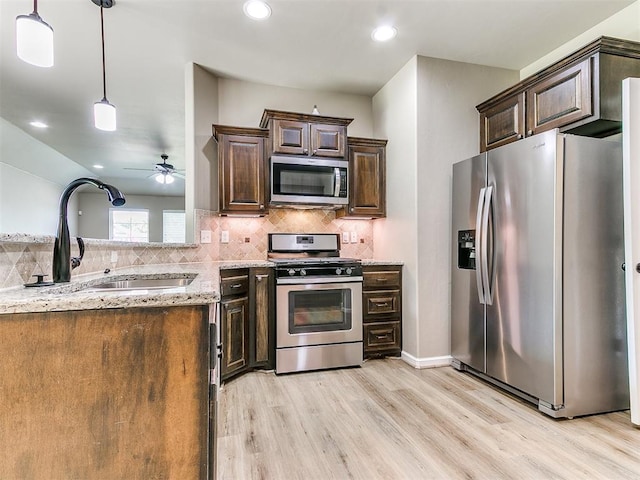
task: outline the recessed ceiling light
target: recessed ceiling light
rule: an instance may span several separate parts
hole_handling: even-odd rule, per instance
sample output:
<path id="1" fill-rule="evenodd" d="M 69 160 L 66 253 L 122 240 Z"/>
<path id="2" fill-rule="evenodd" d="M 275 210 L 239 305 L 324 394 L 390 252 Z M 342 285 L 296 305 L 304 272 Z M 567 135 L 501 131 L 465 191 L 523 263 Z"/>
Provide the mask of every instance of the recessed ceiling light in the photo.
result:
<path id="1" fill-rule="evenodd" d="M 97 164 L 93 165 L 93 168 L 98 169 L 103 169 L 104 167 L 104 166 Z"/>
<path id="2" fill-rule="evenodd" d="M 262 20 L 268 18 L 271 14 L 271 10 L 270 6 L 266 3 L 260 0 L 249 0 L 244 4 L 243 8 L 245 15 L 253 19 Z"/>
<path id="3" fill-rule="evenodd" d="M 45 123 L 40 121 L 34 121 L 30 122 L 30 125 L 37 128 L 46 128 L 49 126 Z"/>
<path id="4" fill-rule="evenodd" d="M 376 41 L 380 42 L 384 42 L 393 39 L 397 34 L 397 29 L 392 26 L 384 25 L 386 26 L 380 26 L 373 30 L 372 34 L 372 38 Z"/>

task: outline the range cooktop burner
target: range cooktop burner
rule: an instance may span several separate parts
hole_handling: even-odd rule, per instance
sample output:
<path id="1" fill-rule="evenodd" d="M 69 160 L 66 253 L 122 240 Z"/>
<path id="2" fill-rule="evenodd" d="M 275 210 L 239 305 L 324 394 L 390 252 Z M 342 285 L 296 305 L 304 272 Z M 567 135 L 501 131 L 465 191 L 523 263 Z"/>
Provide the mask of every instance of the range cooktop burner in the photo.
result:
<path id="1" fill-rule="evenodd" d="M 315 263 L 324 265 L 331 264 L 360 263 L 359 259 L 336 257 L 280 257 L 276 258 L 269 258 L 269 260 L 278 266 L 283 265 L 311 264 Z"/>

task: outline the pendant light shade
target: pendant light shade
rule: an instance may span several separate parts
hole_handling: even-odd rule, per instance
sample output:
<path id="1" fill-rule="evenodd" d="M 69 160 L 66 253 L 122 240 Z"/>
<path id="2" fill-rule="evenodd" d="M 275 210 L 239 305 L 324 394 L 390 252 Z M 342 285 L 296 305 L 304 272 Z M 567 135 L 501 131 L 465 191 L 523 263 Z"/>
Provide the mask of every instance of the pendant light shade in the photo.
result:
<path id="1" fill-rule="evenodd" d="M 102 57 L 103 91 L 103 98 L 98 102 L 94 103 L 94 123 L 96 128 L 105 131 L 115 131 L 117 126 L 116 117 L 116 107 L 107 100 L 106 91 L 106 76 L 105 53 L 103 8 L 109 8 L 113 6 L 112 0 L 92 0 L 96 5 L 100 6 L 101 33 Z"/>
<path id="2" fill-rule="evenodd" d="M 117 126 L 116 117 L 116 110 L 115 106 L 108 102 L 105 96 L 101 101 L 94 103 L 94 117 L 95 127 L 101 130 L 108 131 L 115 131 Z"/>
<path id="3" fill-rule="evenodd" d="M 28 15 L 20 15 L 16 17 L 16 42 L 17 56 L 22 60 L 30 64 L 41 67 L 52 67 L 54 63 L 53 28 L 40 17 L 37 11 L 37 0 L 34 0 L 34 11 Z"/>

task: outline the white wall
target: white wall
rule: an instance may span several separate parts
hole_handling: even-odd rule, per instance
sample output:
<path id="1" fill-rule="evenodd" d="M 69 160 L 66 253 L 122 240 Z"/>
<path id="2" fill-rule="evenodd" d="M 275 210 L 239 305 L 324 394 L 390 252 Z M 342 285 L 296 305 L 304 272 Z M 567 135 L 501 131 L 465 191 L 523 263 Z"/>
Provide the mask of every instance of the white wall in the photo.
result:
<path id="1" fill-rule="evenodd" d="M 418 56 L 418 159 L 417 164 L 418 192 L 417 205 L 418 217 L 417 230 L 419 250 L 418 265 L 419 279 L 417 292 L 420 316 L 419 345 L 418 358 L 442 357 L 450 354 L 450 302 L 451 240 L 451 200 L 452 164 L 479 153 L 479 115 L 474 106 L 518 81 L 518 71 L 507 70 Z"/>
<path id="2" fill-rule="evenodd" d="M 403 350 L 418 367 L 447 363 L 450 351 L 449 328 L 450 306 L 450 265 L 451 165 L 479 152 L 479 120 L 476 105 L 518 81 L 519 72 L 416 56 L 373 97 L 375 136 L 388 139 L 387 160 L 387 218 L 374 222 L 374 253 L 376 258 L 402 260 L 404 264 L 403 317 Z"/>
<path id="3" fill-rule="evenodd" d="M 219 77 L 218 82 L 219 124 L 258 128 L 264 109 L 270 109 L 305 113 L 310 113 L 316 104 L 321 115 L 355 119 L 348 127 L 348 135 L 353 136 L 371 137 L 373 132 L 372 108 L 370 96 L 307 90 L 275 86 Z"/>
<path id="4" fill-rule="evenodd" d="M 59 198 L 64 187 L 32 174 L 0 162 L 0 233 L 26 233 L 34 235 L 56 235 L 58 216 L 58 208 Z M 69 222 L 69 231 L 72 236 L 76 234 L 77 224 L 74 217 Z M 76 199 L 72 197 L 69 203 L 70 208 L 75 208 Z"/>
<path id="5" fill-rule="evenodd" d="M 32 137 L 16 126 L 0 118 L 0 233 L 24 233 L 38 235 L 56 235 L 59 197 L 67 183 L 76 178 L 95 175 L 46 145 Z M 76 222 L 72 220 L 69 225 L 71 235 L 75 234 Z M 75 198 L 71 196 L 71 202 L 75 202 Z"/>
<path id="6" fill-rule="evenodd" d="M 78 227 L 78 235 L 87 238 L 109 239 L 109 211 L 112 207 L 105 193 L 96 190 L 96 193 L 90 191 L 77 193 L 78 200 L 76 209 L 68 208 L 68 219 L 77 219 Z M 163 210 L 184 210 L 184 197 L 177 196 L 126 195 L 126 204 L 120 208 L 137 209 L 144 209 L 149 211 L 149 242 L 163 242 Z M 78 215 L 81 210 L 82 215 Z"/>
<path id="7" fill-rule="evenodd" d="M 635 41 L 640 41 L 640 0 L 636 2 L 576 37 L 562 46 L 556 49 L 527 66 L 520 71 L 520 79 L 523 79 L 543 69 L 586 45 L 601 36 L 607 36 Z"/>
<path id="8" fill-rule="evenodd" d="M 403 349 L 413 355 L 417 354 L 418 346 L 419 315 L 417 302 L 418 250 L 416 229 L 417 220 L 417 57 L 413 57 L 373 98 L 374 130 L 374 137 L 388 139 L 386 154 L 387 218 L 374 220 L 374 256 L 378 259 L 404 261 L 403 276 Z"/>
<path id="9" fill-rule="evenodd" d="M 217 190 L 211 186 L 217 185 L 217 173 L 216 152 L 212 135 L 212 125 L 218 122 L 218 78 L 195 63 L 188 63 L 185 68 L 185 130 L 186 146 L 185 159 L 186 171 L 185 186 L 186 236 L 186 242 L 192 242 L 199 237 L 195 235 L 193 212 L 197 209 L 216 211 L 218 207 L 218 201 Z"/>

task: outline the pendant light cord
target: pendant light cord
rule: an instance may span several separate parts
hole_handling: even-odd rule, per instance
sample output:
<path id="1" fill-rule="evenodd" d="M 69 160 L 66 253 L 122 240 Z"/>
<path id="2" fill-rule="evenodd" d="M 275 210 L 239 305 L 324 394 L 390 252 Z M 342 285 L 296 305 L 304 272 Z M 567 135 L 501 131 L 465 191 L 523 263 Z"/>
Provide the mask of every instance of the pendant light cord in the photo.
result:
<path id="1" fill-rule="evenodd" d="M 37 0 L 34 0 L 34 11 L 33 13 L 37 15 L 38 15 L 37 12 Z"/>
<path id="2" fill-rule="evenodd" d="M 102 62 L 103 84 L 103 101 L 107 101 L 106 94 L 106 77 L 105 54 L 105 49 L 104 32 L 103 11 L 103 7 L 101 4 L 100 8 L 101 24 L 101 31 L 102 53 Z"/>

